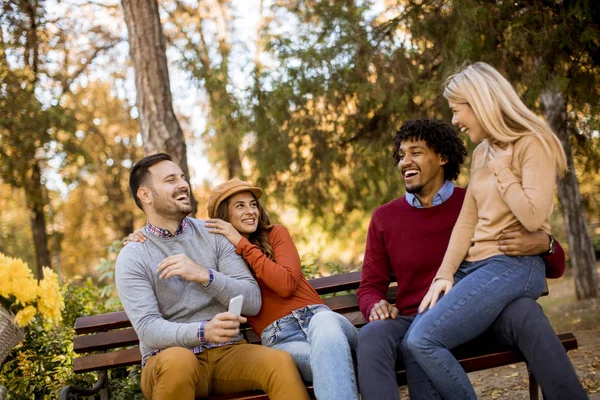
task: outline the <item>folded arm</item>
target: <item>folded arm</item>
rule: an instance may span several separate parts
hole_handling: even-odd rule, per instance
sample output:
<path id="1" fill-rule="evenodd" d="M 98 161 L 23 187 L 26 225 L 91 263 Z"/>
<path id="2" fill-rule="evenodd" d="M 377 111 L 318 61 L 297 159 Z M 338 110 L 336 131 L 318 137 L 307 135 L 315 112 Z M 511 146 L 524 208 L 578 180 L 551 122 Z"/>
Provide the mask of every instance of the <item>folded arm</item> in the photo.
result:
<path id="1" fill-rule="evenodd" d="M 515 216 L 528 231 L 533 232 L 540 229 L 550 214 L 554 203 L 554 192 L 556 177 L 555 160 L 545 149 L 540 140 L 532 136 L 527 136 L 520 139 L 514 146 L 514 157 L 518 158 L 522 175 L 520 180 L 513 172 L 506 157 L 498 157 L 489 161 L 488 166 L 496 178 L 496 187 L 505 202 Z"/>

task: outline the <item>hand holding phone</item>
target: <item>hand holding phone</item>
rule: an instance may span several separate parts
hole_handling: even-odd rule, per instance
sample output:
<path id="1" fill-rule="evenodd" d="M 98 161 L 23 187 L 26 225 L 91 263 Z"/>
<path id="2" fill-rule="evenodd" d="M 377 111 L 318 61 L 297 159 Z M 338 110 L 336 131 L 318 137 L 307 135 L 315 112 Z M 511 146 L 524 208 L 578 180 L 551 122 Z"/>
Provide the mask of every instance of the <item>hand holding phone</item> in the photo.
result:
<path id="1" fill-rule="evenodd" d="M 238 316 L 242 315 L 241 314 L 242 307 L 244 298 L 243 295 L 238 295 L 230 300 L 229 305 L 229 309 L 228 311 Z"/>

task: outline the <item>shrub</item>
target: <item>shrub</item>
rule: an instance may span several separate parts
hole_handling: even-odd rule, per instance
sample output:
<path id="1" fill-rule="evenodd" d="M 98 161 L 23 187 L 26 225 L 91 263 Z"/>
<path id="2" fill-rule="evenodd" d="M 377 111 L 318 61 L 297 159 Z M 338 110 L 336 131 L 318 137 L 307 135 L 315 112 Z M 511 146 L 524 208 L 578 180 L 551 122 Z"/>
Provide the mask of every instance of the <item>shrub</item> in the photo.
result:
<path id="1" fill-rule="evenodd" d="M 90 315 L 120 310 L 121 306 L 114 289 L 114 258 L 120 247 L 113 244 L 109 249 L 109 257 L 103 260 L 96 269 L 100 276 L 100 282 L 96 283 L 91 278 L 70 281 L 60 287 L 64 300 L 64 308 L 62 312 L 62 325 L 54 326 L 42 321 L 38 316 L 25 329 L 25 338 L 8 356 L 0 371 L 0 383 L 8 389 L 8 399 L 57 399 L 62 387 L 68 385 L 91 388 L 97 380 L 97 373 L 73 374 L 73 360 L 76 356 L 73 350 L 74 326 L 76 318 L 83 315 Z M 109 372 L 112 399 L 128 399 L 143 398 L 139 388 L 140 366 L 114 369 Z"/>

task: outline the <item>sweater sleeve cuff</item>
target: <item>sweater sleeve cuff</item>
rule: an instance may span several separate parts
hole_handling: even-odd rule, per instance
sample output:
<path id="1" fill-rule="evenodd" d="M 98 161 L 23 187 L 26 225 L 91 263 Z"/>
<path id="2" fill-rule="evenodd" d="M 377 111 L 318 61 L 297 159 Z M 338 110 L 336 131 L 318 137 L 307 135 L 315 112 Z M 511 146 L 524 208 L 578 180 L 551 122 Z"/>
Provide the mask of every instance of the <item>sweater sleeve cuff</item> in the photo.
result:
<path id="1" fill-rule="evenodd" d="M 493 173 L 496 186 L 501 194 L 504 195 L 511 184 L 520 182 L 518 180 L 508 165 L 503 165 L 494 169 Z"/>
<path id="2" fill-rule="evenodd" d="M 199 325 L 198 332 L 198 341 L 203 344 L 206 343 L 205 330 L 205 326 L 207 322 L 208 321 L 201 321 Z"/>
<path id="3" fill-rule="evenodd" d="M 213 269 L 208 269 L 209 276 L 209 280 L 207 284 L 206 285 L 202 284 L 202 285 L 204 288 L 208 288 L 213 282 L 215 277 L 215 273 Z"/>
<path id="4" fill-rule="evenodd" d="M 236 254 L 241 255 L 246 247 L 251 244 L 247 238 L 243 237 L 239 240 L 239 241 L 236 247 Z"/>

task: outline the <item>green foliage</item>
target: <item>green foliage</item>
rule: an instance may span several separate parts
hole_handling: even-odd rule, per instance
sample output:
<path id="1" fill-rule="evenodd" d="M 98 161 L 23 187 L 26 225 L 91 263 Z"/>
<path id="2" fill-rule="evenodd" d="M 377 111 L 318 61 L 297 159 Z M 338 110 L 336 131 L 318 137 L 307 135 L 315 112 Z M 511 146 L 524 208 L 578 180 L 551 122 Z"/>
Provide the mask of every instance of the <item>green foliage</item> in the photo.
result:
<path id="1" fill-rule="evenodd" d="M 30 221 L 26 218 L 28 211 L 25 205 L 25 199 L 23 191 L 12 187 L 4 183 L 0 183 L 0 252 L 12 257 L 19 257 L 30 266 L 35 266 L 36 261 L 35 256 L 35 250 L 31 245 L 31 230 Z"/>
<path id="2" fill-rule="evenodd" d="M 325 262 L 325 263 L 315 260 L 309 262 L 303 260 L 301 268 L 304 275 L 307 279 L 311 279 L 341 274 L 355 271 L 360 270 L 359 266 L 352 268 L 340 264 L 335 262 Z"/>
<path id="3" fill-rule="evenodd" d="M 410 91 L 404 90 L 403 80 L 396 80 L 392 65 L 393 52 L 376 52 L 380 32 L 372 28 L 368 15 L 370 2 L 342 7 L 334 2 L 306 2 L 301 8 L 289 3 L 274 12 L 286 14 L 283 19 L 293 27 L 278 35 L 270 35 L 269 50 L 278 62 L 278 67 L 258 75 L 253 93 L 255 106 L 254 132 L 255 138 L 249 153 L 255 163 L 259 183 L 272 195 L 287 199 L 287 203 L 317 218 L 316 222 L 334 232 L 347 224 L 346 215 L 354 210 L 369 211 L 378 205 L 397 196 L 401 192 L 400 183 L 391 158 L 391 147 L 394 130 L 412 102 Z M 408 66 L 399 58 L 396 66 L 400 70 Z"/>

